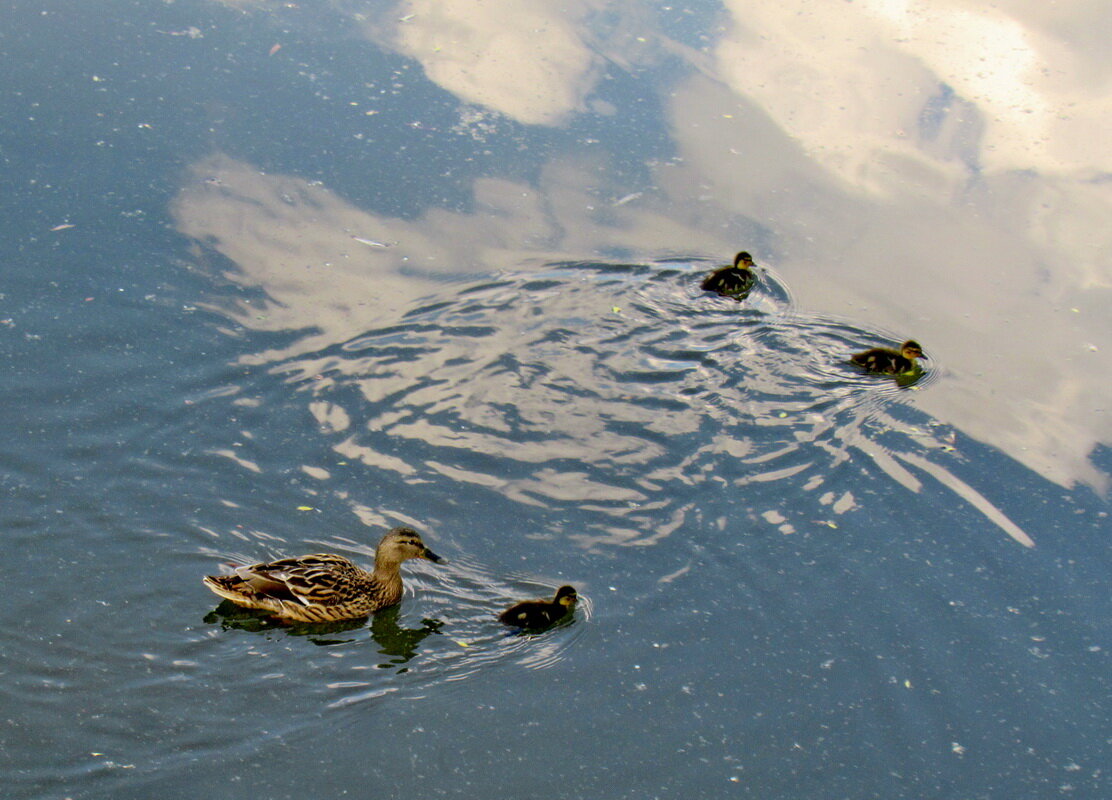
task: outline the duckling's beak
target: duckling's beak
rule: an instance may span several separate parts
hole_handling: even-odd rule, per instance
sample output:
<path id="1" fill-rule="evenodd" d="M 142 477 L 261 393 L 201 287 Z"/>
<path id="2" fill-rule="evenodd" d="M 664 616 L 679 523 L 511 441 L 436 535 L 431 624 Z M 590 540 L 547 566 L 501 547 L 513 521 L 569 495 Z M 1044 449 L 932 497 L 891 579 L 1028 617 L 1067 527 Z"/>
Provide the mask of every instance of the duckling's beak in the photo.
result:
<path id="1" fill-rule="evenodd" d="M 435 563 L 445 563 L 445 559 L 437 555 L 427 548 L 425 549 L 422 557 Z"/>
<path id="2" fill-rule="evenodd" d="M 920 352 L 918 355 L 918 358 L 929 360 L 929 357 L 924 353 Z"/>

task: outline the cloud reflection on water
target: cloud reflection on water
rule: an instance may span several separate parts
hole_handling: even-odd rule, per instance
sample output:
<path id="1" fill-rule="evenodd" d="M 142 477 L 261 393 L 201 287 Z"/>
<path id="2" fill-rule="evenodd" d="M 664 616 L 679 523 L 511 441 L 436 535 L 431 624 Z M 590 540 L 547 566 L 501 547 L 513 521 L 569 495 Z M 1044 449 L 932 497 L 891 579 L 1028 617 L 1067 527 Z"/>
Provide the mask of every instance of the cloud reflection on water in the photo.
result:
<path id="1" fill-rule="evenodd" d="M 601 59 L 582 40 L 583 19 L 592 4 L 574 1 L 557 6 L 535 0 L 501 0 L 495 4 L 478 0 L 440 0 L 432 4 L 404 0 L 362 22 L 368 37 L 420 62 L 429 79 L 466 102 L 485 106 L 525 124 L 558 124 L 581 107 L 598 74 Z M 355 6 L 369 12 L 371 6 Z"/>
<path id="2" fill-rule="evenodd" d="M 936 169 L 948 158 L 972 157 L 988 172 L 1022 169 L 1089 176 L 1112 168 L 1112 149 L 1104 135 L 1112 104 L 1107 88 L 1110 70 L 1104 43 L 1087 34 L 1094 27 L 1110 31 L 1112 18 L 1106 5 L 1088 2 L 1006 4 L 1007 10 L 944 0 L 909 2 L 870 0 L 838 4 L 817 4 L 800 0 L 756 3 L 730 0 L 734 26 L 716 47 L 717 71 L 731 86 L 757 102 L 788 134 L 804 143 L 811 158 L 844 175 L 853 188 L 868 186 L 878 160 L 902 157 L 927 160 Z M 976 152 L 926 153 L 923 141 L 943 129 L 964 127 L 980 137 Z"/>
<path id="3" fill-rule="evenodd" d="M 475 181 L 475 207 L 470 213 L 431 209 L 413 221 L 374 215 L 294 177 L 260 175 L 249 166 L 219 156 L 197 167 L 223 181 L 186 188 L 176 208 L 183 232 L 209 240 L 277 302 L 262 315 L 244 309 L 241 322 L 263 329 L 316 328 L 320 333 L 295 346 L 307 353 L 401 315 L 415 299 L 436 292 L 438 274 L 494 272 L 622 248 L 649 258 L 668 252 L 731 253 L 739 226 L 769 230 L 776 262 L 806 309 L 917 337 L 947 368 L 945 386 L 915 396 L 919 408 L 1004 451 L 1062 486 L 1079 481 L 1104 489 L 1108 479 L 1087 460 L 1095 444 L 1112 442 L 1112 425 L 1104 408 L 1112 326 L 1107 312 L 1112 236 L 1103 221 L 1112 210 L 1112 184 L 1103 177 L 1112 162 L 1112 144 L 1100 134 L 1109 117 L 1104 39 L 1092 32 L 1108 28 L 1111 12 L 1095 3 L 1031 4 L 973 11 L 949 2 L 893 4 L 876 1 L 850 4 L 728 3 L 729 23 L 706 57 L 669 42 L 623 8 L 628 24 L 690 59 L 690 76 L 666 87 L 669 132 L 681 159 L 649 165 L 655 193 L 602 211 L 599 196 L 625 196 L 629 187 L 607 184 L 603 156 L 550 157 L 533 185 L 492 178 Z M 585 28 L 591 6 L 579 3 L 567 11 L 514 0 L 536 27 L 523 34 L 484 5 L 457 1 L 429 11 L 401 4 L 383 16 L 356 3 L 353 17 L 367 36 L 418 59 L 431 79 L 467 103 L 479 103 L 523 122 L 556 125 L 581 108 L 598 74 L 600 44 Z M 546 30 L 544 59 L 531 44 L 538 29 Z M 399 244 L 386 249 L 361 245 L 358 238 Z M 624 65 L 625 53 L 601 53 Z"/>
<path id="4" fill-rule="evenodd" d="M 584 546 L 651 544 L 673 532 L 692 512 L 689 488 L 790 482 L 824 506 L 819 489 L 855 449 L 913 492 L 921 486 L 895 459 L 907 452 L 943 446 L 932 431 L 913 429 L 863 401 L 870 378 L 858 382 L 840 360 L 865 344 L 858 329 L 791 314 L 787 295 L 767 270 L 746 306 L 700 294 L 691 265 L 567 264 L 444 286 L 421 278 L 403 289 L 396 276 L 387 285 L 402 305 L 377 305 L 375 271 L 390 267 L 370 262 L 346 267 L 338 281 L 320 280 L 312 270 L 299 272 L 296 286 L 287 282 L 272 314 L 241 314 L 244 325 L 315 330 L 290 349 L 256 356 L 314 395 L 308 406 L 339 455 L 420 483 L 439 478 L 487 489 L 515 503 L 552 510 L 577 508 L 603 521 L 570 537 Z M 292 236 L 303 256 L 336 257 L 328 246 L 307 246 L 314 229 L 304 222 L 257 236 L 253 246 L 245 246 L 244 227 L 223 206 L 240 207 L 242 192 L 251 192 L 253 214 L 274 205 L 267 217 L 279 223 L 295 195 L 312 199 L 304 216 L 314 224 L 351 215 L 345 204 L 318 188 L 293 193 L 287 178 L 270 178 L 218 159 L 206 166 L 220 177 L 200 182 L 177 203 L 183 228 L 233 258 L 253 281 L 284 259 L 281 242 Z M 897 449 L 862 436 L 862 424 L 870 418 L 897 441 Z M 359 226 L 402 236 L 401 229 L 365 214 Z M 940 466 L 950 485 L 968 488 L 963 497 L 980 496 Z M 351 284 L 349 270 L 363 271 L 363 287 Z M 1012 537 L 1030 546 L 1030 539 L 1012 525 Z M 243 252 L 222 245 L 231 234 Z M 277 182 L 285 191 L 257 191 Z"/>

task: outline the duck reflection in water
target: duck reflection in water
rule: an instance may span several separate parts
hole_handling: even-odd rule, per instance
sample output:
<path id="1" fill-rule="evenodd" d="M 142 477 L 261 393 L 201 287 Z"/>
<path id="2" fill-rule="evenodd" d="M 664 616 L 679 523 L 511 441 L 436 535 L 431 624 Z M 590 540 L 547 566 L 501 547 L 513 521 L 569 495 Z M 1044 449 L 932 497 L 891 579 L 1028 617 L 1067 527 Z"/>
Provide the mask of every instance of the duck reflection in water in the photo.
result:
<path id="1" fill-rule="evenodd" d="M 321 623 L 292 623 L 283 621 L 256 610 L 244 608 L 226 599 L 204 617 L 204 623 L 220 624 L 224 630 L 240 630 L 254 633 L 281 630 L 292 636 L 304 636 L 319 647 L 352 643 L 358 641 L 359 637 L 335 638 L 335 634 L 367 628 L 368 617 Z M 431 634 L 439 634 L 444 623 L 437 619 L 422 618 L 420 628 L 404 628 L 397 624 L 401 606 L 393 605 L 371 615 L 369 631 L 381 654 L 390 658 L 387 662 L 379 664 L 379 668 L 388 669 L 403 665 L 415 656 L 422 641 Z"/>
<path id="2" fill-rule="evenodd" d="M 371 634 L 382 655 L 390 657 L 390 661 L 377 665 L 383 669 L 402 666 L 415 656 L 419 646 L 424 639 L 433 634 L 440 634 L 443 624 L 440 620 L 427 618 L 421 619 L 422 627 L 413 629 L 400 627 L 397 621 L 400 610 L 400 606 L 392 606 L 374 614 L 371 621 Z M 405 672 L 407 668 L 401 667 L 398 672 Z"/>
<path id="3" fill-rule="evenodd" d="M 722 296 L 730 297 L 740 302 L 746 299 L 749 295 L 756 283 L 756 275 L 753 269 L 755 265 L 750 254 L 744 251 L 737 252 L 732 266 L 726 266 L 714 271 L 703 280 L 701 286 L 704 291 L 713 291 Z"/>

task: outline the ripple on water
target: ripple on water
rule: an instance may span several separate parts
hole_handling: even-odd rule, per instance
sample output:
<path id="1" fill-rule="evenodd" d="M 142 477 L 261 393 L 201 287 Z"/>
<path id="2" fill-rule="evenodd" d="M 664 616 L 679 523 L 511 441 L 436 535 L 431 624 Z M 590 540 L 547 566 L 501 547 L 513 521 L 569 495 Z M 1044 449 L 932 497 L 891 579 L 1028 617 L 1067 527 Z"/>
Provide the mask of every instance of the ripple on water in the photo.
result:
<path id="1" fill-rule="evenodd" d="M 703 292 L 698 285 L 709 263 L 674 261 L 652 264 L 560 263 L 542 271 L 444 287 L 452 296 L 437 295 L 415 305 L 399 320 L 317 353 L 291 359 L 276 368 L 314 396 L 312 408 L 323 428 L 336 435 L 335 452 L 376 468 L 397 471 L 408 482 L 446 479 L 485 488 L 529 506 L 550 508 L 587 501 L 623 520 L 619 530 L 601 521 L 596 541 L 630 544 L 629 530 L 640 528 L 655 538 L 660 526 L 631 512 L 631 504 L 649 502 L 675 510 L 687 487 L 713 479 L 741 483 L 795 478 L 800 486 L 822 480 L 868 438 L 863 429 L 909 432 L 917 450 L 932 436 L 892 417 L 893 402 L 906 400 L 908 391 L 889 378 L 863 374 L 846 360 L 854 352 L 882 343 L 884 338 L 844 322 L 795 312 L 789 291 L 772 270 L 761 267 L 759 283 L 744 303 Z M 940 371 L 934 363 L 911 389 L 926 389 Z M 886 472 L 893 460 L 871 444 L 867 448 Z"/>

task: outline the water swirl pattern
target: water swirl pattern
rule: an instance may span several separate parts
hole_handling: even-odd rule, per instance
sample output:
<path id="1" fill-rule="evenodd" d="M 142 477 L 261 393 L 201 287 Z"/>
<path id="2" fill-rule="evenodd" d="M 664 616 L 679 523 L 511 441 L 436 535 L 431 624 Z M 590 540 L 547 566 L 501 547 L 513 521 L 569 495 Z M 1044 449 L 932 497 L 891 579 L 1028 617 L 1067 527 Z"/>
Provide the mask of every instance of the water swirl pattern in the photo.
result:
<path id="1" fill-rule="evenodd" d="M 905 451 L 913 457 L 947 446 L 930 425 L 898 411 L 906 390 L 892 380 L 864 374 L 845 361 L 850 353 L 885 341 L 848 324 L 793 312 L 788 292 L 770 271 L 763 269 L 760 285 L 744 304 L 699 291 L 698 280 L 708 265 L 690 261 L 650 265 L 560 264 L 538 274 L 479 282 L 461 287 L 453 298 L 435 297 L 409 311 L 402 320 L 327 349 L 287 360 L 276 369 L 312 397 L 310 408 L 339 456 L 395 473 L 410 484 L 463 482 L 523 506 L 557 512 L 571 505 L 595 513 L 591 527 L 574 535 L 584 545 L 650 544 L 677 529 L 693 509 L 692 492 L 776 482 L 778 493 L 816 491 L 854 448 L 868 453 L 898 480 L 914 483 L 892 453 Z M 913 388 L 919 391 L 934 382 L 942 367 L 934 363 Z"/>

